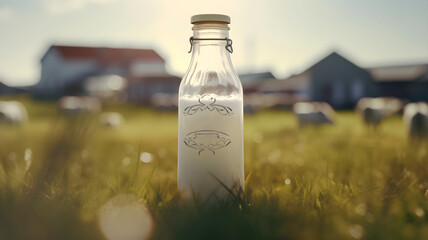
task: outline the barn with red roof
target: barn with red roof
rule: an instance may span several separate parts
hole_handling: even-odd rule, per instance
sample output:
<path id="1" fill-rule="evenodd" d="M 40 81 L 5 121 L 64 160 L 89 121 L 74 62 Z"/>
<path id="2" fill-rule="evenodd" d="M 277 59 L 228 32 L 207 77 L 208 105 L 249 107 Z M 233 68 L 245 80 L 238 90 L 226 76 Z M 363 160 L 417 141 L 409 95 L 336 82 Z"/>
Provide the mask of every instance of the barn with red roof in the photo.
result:
<path id="1" fill-rule="evenodd" d="M 168 91 L 177 89 L 180 81 L 177 77 L 169 75 L 166 71 L 165 66 L 165 61 L 154 49 L 118 48 L 78 46 L 51 45 L 47 51 L 41 59 L 41 77 L 39 82 L 35 88 L 35 95 L 44 98 L 55 98 L 67 95 L 88 95 L 84 88 L 86 79 L 94 79 L 94 77 L 117 75 L 128 80 L 130 84 L 136 84 L 136 86 L 145 86 L 141 90 L 130 87 L 133 91 L 133 98 L 139 100 L 139 92 L 143 93 L 144 98 L 150 98 L 151 93 L 151 89 L 159 89 L 161 94 L 163 89 L 168 89 Z M 158 83 L 167 86 L 157 86 L 141 84 L 141 81 L 145 82 L 145 78 L 152 78 L 167 79 Z"/>

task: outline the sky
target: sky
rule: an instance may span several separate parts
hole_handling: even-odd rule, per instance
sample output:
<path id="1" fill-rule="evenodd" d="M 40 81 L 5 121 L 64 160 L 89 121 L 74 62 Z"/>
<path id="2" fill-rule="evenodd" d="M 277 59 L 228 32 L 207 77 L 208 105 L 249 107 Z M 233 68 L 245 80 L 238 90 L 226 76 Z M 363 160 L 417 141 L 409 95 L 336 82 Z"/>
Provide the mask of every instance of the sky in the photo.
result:
<path id="1" fill-rule="evenodd" d="M 180 77 L 187 69 L 190 59 L 188 38 L 192 35 L 190 20 L 191 15 L 206 13 L 219 13 L 231 16 L 230 37 L 233 41 L 234 52 L 231 57 L 236 70 L 240 73 L 267 71 L 272 71 L 277 78 L 283 78 L 301 71 L 335 50 L 361 67 L 422 63 L 428 63 L 428 0 L 362 0 L 358 1 L 344 0 L 265 0 L 225 0 L 205 1 L 182 0 L 178 1 L 156 0 L 0 0 L 0 81 L 10 85 L 28 85 L 36 83 L 40 77 L 40 59 L 51 44 L 61 44 L 87 46 L 153 48 L 167 61 L 167 71 Z"/>

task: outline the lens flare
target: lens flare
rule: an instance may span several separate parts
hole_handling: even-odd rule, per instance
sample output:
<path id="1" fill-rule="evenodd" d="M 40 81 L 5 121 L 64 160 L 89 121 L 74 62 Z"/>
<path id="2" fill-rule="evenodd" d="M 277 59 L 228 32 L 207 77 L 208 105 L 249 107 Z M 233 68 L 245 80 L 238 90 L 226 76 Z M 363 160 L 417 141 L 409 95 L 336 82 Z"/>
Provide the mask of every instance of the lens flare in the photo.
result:
<path id="1" fill-rule="evenodd" d="M 106 238 L 112 240 L 127 240 L 148 239 L 152 233 L 154 225 L 152 217 L 149 211 L 142 200 L 131 194 L 122 194 L 116 196 L 111 199 L 100 209 L 99 220 L 99 225 Z"/>

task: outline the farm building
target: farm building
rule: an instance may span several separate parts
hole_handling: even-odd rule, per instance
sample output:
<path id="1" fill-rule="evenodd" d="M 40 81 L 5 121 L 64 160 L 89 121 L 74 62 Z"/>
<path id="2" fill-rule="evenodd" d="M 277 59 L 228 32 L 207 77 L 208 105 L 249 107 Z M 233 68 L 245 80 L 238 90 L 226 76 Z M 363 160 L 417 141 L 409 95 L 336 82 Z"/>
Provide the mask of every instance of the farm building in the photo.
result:
<path id="1" fill-rule="evenodd" d="M 132 87 L 128 88 L 127 92 L 128 94 L 128 99 L 133 102 L 141 103 L 145 104 L 153 102 L 153 98 L 160 94 L 164 96 L 167 95 L 177 97 L 178 92 L 181 78 L 171 75 L 165 74 L 163 75 L 149 75 L 145 76 L 137 77 L 130 79 L 129 83 Z"/>
<path id="2" fill-rule="evenodd" d="M 12 87 L 5 84 L 0 81 L 0 96 L 5 95 L 14 95 L 27 92 L 26 91 L 26 89 L 22 88 Z"/>
<path id="3" fill-rule="evenodd" d="M 376 83 L 377 94 L 378 96 L 395 97 L 412 101 L 428 101 L 428 64 L 420 64 L 418 65 L 411 65 L 391 66 L 372 68 L 368 68 L 368 69 Z"/>
<path id="4" fill-rule="evenodd" d="M 261 72 L 259 73 L 254 73 L 240 74 L 239 77 L 241 81 L 243 88 L 244 94 L 249 94 L 253 93 L 258 92 L 260 84 L 266 81 L 271 80 L 277 80 L 271 72 Z"/>
<path id="5" fill-rule="evenodd" d="M 309 101 L 321 101 L 326 102 L 337 108 L 353 108 L 359 100 L 364 97 L 395 97 L 412 101 L 428 101 L 428 65 L 395 66 L 391 67 L 373 68 L 364 69 L 358 66 L 337 53 L 333 52 L 304 71 L 299 74 L 291 76 L 283 80 L 271 80 L 263 82 L 259 88 L 260 92 L 267 94 L 282 94 L 287 98 L 287 102 L 291 104 L 298 101 L 305 99 Z"/>
<path id="6" fill-rule="evenodd" d="M 151 49 L 108 48 L 96 47 L 68 46 L 52 45 L 47 51 L 41 59 L 41 77 L 40 82 L 34 87 L 34 96 L 42 98 L 57 98 L 66 95 L 91 95 L 91 91 L 86 90 L 88 80 L 100 79 L 104 76 L 118 76 L 127 80 L 128 89 L 133 89 L 133 83 L 139 82 L 138 80 L 148 76 L 160 78 L 166 76 L 165 81 L 153 82 L 145 85 L 146 88 L 161 89 L 168 89 L 175 86 L 178 92 L 178 85 L 176 81 L 167 82 L 172 77 L 166 72 L 165 65 L 165 61 L 158 53 Z M 91 86 L 97 86 L 92 83 Z M 151 90 L 146 91 L 151 92 Z"/>

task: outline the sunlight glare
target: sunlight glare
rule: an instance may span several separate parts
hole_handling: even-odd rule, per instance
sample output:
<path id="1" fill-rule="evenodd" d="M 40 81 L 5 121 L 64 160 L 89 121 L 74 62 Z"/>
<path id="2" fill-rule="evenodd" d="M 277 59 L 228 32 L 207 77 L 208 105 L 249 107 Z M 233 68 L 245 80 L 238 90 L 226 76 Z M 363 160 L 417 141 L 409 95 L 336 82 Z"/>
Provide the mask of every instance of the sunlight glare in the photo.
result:
<path id="1" fill-rule="evenodd" d="M 142 152 L 140 156 L 140 161 L 144 162 L 145 163 L 150 163 L 152 160 L 152 154 L 151 154 L 147 152 Z"/>
<path id="2" fill-rule="evenodd" d="M 100 209 L 99 220 L 99 225 L 106 238 L 112 240 L 125 240 L 148 239 L 153 231 L 153 225 L 154 225 L 152 217 L 149 211 L 142 200 L 131 194 L 120 194 L 111 199 Z"/>

